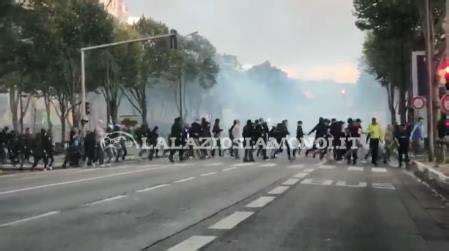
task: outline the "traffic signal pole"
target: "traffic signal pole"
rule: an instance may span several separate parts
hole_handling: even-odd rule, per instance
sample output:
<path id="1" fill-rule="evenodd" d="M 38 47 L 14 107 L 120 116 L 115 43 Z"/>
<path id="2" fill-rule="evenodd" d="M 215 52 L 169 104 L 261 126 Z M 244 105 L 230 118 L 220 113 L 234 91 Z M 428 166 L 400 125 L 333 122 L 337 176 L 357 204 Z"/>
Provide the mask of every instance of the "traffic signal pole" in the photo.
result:
<path id="1" fill-rule="evenodd" d="M 434 77 L 433 68 L 433 59 L 432 22 L 432 14 L 430 10 L 430 0 L 425 0 L 425 28 L 426 52 L 427 74 L 428 95 L 427 98 L 427 127 L 428 133 L 429 155 L 429 161 L 433 161 L 435 153 L 434 130 L 434 100 L 434 94 L 433 75 Z"/>
<path id="2" fill-rule="evenodd" d="M 148 41 L 158 39 L 171 37 L 177 33 L 170 32 L 172 33 L 162 35 L 146 37 L 142 38 L 123 41 L 87 47 L 81 48 L 81 102 L 80 109 L 81 121 L 88 121 L 86 111 L 86 99 L 87 101 L 86 92 L 86 88 L 85 65 L 85 53 L 88 51 L 105 48 L 110 47 L 127 44 L 131 43 Z M 85 127 L 82 123 L 82 131 L 83 137 L 85 134 Z"/>

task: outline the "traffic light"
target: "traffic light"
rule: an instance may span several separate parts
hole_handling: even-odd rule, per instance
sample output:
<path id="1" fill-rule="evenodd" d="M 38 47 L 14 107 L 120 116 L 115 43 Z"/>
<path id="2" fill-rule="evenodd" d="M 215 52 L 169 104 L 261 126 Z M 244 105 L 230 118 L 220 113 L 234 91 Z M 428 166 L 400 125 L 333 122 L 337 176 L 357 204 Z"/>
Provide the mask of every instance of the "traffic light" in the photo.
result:
<path id="1" fill-rule="evenodd" d="M 169 38 L 170 38 L 170 49 L 178 49 L 178 44 L 177 31 L 173 29 L 170 31 L 171 35 Z"/>
<path id="2" fill-rule="evenodd" d="M 448 90 L 449 90 L 449 58 L 444 58 L 440 63 L 438 66 L 436 74 L 437 76 L 437 80 L 441 85 L 445 85 Z"/>
<path id="3" fill-rule="evenodd" d="M 85 109 L 86 115 L 90 115 L 91 111 L 90 103 L 88 102 L 86 102 L 85 105 Z"/>

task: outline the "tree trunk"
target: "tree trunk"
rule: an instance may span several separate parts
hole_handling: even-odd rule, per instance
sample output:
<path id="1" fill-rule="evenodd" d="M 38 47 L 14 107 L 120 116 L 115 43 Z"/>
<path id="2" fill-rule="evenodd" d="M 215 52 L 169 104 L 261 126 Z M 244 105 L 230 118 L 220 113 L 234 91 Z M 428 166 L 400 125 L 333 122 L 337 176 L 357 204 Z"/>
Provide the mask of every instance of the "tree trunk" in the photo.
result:
<path id="1" fill-rule="evenodd" d="M 12 86 L 9 91 L 9 99 L 11 115 L 11 121 L 13 126 L 13 130 L 18 131 L 18 124 L 19 126 L 18 119 L 18 101 L 16 91 L 16 87 L 14 86 Z"/>
<path id="2" fill-rule="evenodd" d="M 400 123 L 405 124 L 407 122 L 406 119 L 406 91 L 401 88 L 400 90 L 399 103 Z"/>
<path id="3" fill-rule="evenodd" d="M 395 101 L 395 95 L 394 87 L 392 86 L 393 85 L 389 83 L 385 85 L 386 87 L 388 99 L 388 105 L 390 113 L 391 118 L 391 122 L 392 124 L 396 124 L 396 116 Z"/>
<path id="4" fill-rule="evenodd" d="M 47 125 L 49 134 L 52 135 L 53 129 L 53 125 L 51 119 L 51 103 L 49 95 L 45 93 L 44 96 L 44 100 L 46 111 Z"/>

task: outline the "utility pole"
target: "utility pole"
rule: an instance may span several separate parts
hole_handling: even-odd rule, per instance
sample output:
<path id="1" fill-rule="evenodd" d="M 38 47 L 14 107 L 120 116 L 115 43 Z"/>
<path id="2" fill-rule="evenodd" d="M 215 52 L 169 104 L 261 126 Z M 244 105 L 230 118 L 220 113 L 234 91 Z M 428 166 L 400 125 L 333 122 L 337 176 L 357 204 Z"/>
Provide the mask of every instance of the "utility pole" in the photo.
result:
<path id="1" fill-rule="evenodd" d="M 434 113 L 433 115 L 434 107 L 434 100 L 433 71 L 433 44 L 432 15 L 431 11 L 430 0 L 425 0 L 425 28 L 426 52 L 427 74 L 428 95 L 427 98 L 427 126 L 428 132 L 429 156 L 429 161 L 433 161 L 435 152 L 434 143 Z"/>

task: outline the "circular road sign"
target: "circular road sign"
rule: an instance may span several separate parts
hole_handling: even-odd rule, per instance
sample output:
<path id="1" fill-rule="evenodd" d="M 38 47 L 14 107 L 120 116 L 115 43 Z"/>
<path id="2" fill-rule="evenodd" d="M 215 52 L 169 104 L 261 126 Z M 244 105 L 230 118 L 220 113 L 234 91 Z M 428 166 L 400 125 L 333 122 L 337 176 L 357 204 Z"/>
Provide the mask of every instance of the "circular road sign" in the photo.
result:
<path id="1" fill-rule="evenodd" d="M 449 95 L 448 94 L 444 95 L 441 99 L 441 111 L 444 113 L 449 114 Z"/>
<path id="2" fill-rule="evenodd" d="M 412 104 L 413 108 L 418 110 L 424 108 L 426 103 L 426 99 L 425 98 L 421 96 L 417 96 L 412 99 Z M 449 109 L 449 106 L 448 107 Z"/>

